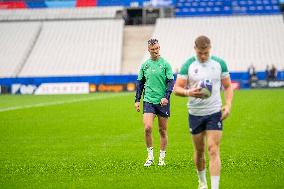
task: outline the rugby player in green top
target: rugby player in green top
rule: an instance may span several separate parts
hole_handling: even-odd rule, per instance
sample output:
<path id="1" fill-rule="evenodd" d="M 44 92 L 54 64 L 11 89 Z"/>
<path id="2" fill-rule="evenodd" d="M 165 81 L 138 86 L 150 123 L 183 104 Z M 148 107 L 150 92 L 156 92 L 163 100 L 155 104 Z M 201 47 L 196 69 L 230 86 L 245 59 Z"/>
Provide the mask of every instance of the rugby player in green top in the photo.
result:
<path id="1" fill-rule="evenodd" d="M 141 67 L 139 72 L 136 86 L 135 107 L 137 112 L 141 111 L 140 110 L 140 100 L 143 93 L 143 117 L 145 136 L 145 140 L 148 152 L 148 156 L 144 165 L 144 166 L 148 167 L 152 165 L 154 160 L 152 131 L 154 119 L 156 115 L 158 117 L 158 121 L 160 137 L 160 153 L 158 165 L 163 167 L 165 164 L 165 160 L 167 141 L 168 143 L 167 134 L 167 130 L 168 118 L 170 115 L 170 95 L 171 95 L 174 83 L 172 69 L 169 63 L 163 58 L 159 55 L 160 47 L 157 39 L 150 39 L 148 42 L 148 50 L 150 54 L 150 58 L 143 63 Z"/>

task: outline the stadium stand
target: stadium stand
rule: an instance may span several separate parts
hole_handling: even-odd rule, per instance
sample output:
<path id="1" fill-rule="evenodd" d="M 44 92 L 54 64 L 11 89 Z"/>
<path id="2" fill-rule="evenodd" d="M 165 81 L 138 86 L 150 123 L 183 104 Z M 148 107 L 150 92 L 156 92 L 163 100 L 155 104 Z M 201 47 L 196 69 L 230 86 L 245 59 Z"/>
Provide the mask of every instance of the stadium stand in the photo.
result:
<path id="1" fill-rule="evenodd" d="M 141 59 L 143 59 L 145 49 L 147 49 L 147 42 L 151 37 L 152 33 L 153 35 L 154 26 L 150 25 L 146 25 L 148 26 L 125 26 L 124 29 L 124 40 L 123 44 L 122 69 L 122 74 L 138 74 L 135 72 L 137 72 Z M 139 36 L 137 36 L 137 33 L 139 33 Z"/>
<path id="2" fill-rule="evenodd" d="M 85 7 L 96 6 L 96 0 L 77 0 L 76 3 L 76 7 Z"/>
<path id="3" fill-rule="evenodd" d="M 79 19 L 112 19 L 116 18 L 116 15 L 117 11 L 122 11 L 123 7 L 116 6 L 113 6 L 109 7 L 95 7 L 89 8 L 91 7 L 79 8 L 61 8 L 39 9 L 9 9 L 1 10 L 0 13 L 0 21 L 32 21 L 37 20 L 35 21 L 42 20 L 59 20 L 74 19 L 72 20 Z"/>
<path id="4" fill-rule="evenodd" d="M 246 14 L 272 14 L 279 13 L 279 2 L 276 0 L 177 0 L 176 5 L 176 16 L 180 17 L 189 16 L 199 16 L 204 15 L 202 16 L 215 15 L 223 15 Z"/>
<path id="5" fill-rule="evenodd" d="M 235 13 L 246 14 L 268 14 L 279 13 L 279 1 L 277 0 L 233 0 L 232 3 L 233 12 Z"/>
<path id="6" fill-rule="evenodd" d="M 46 0 L 45 2 L 47 6 L 47 7 L 52 8 L 58 8 L 62 7 L 66 8 L 67 7 L 71 8 L 75 7 L 76 3 L 76 1 L 74 0 L 64 0 L 66 1 L 58 0 Z"/>
<path id="7" fill-rule="evenodd" d="M 195 38 L 202 34 L 209 36 L 211 38 L 213 47 L 212 53 L 223 58 L 227 61 L 230 70 L 237 72 L 242 71 L 246 71 L 250 64 L 254 64 L 257 70 L 265 70 L 266 65 L 274 64 L 279 68 L 283 68 L 284 30 L 283 20 L 281 15 L 273 15 L 269 16 L 239 16 L 217 17 L 196 17 L 173 19 L 159 19 L 156 25 L 153 36 L 159 38 L 161 46 L 161 54 L 165 56 L 170 62 L 175 72 L 189 56 L 194 54 L 193 47 Z M 149 53 L 145 52 L 144 61 L 148 56 Z"/>
<path id="8" fill-rule="evenodd" d="M 27 8 L 31 9 L 42 8 L 52 8 L 56 7 L 57 8 L 62 7 L 60 8 L 73 7 L 81 7 L 96 6 L 96 0 L 3 0 L 1 1 L 0 2 L 0 8 L 5 9 L 12 9 Z"/>
<path id="9" fill-rule="evenodd" d="M 43 24 L 41 33 L 30 55 L 24 65 L 18 76 L 23 77 L 46 76 L 64 76 L 95 75 L 116 74 L 120 74 L 121 70 L 122 39 L 123 37 L 123 20 L 99 20 L 97 21 L 86 21 L 44 22 Z"/>
<path id="10" fill-rule="evenodd" d="M 0 9 L 22 9 L 27 8 L 25 1 L 0 1 Z"/>
<path id="11" fill-rule="evenodd" d="M 175 18 L 164 18 L 159 6 L 155 7 L 156 0 L 140 0 L 136 1 L 128 0 L 15 0 L 11 1 L 2 0 L 0 4 L 0 49 L 0 84 L 8 87 L 13 83 L 21 82 L 27 84 L 37 81 L 36 85 L 46 82 L 68 82 L 72 81 L 98 83 L 115 83 L 119 81 L 112 75 L 121 76 L 123 82 L 135 82 L 138 66 L 149 56 L 145 42 L 151 36 L 158 38 L 161 45 L 161 53 L 172 65 L 174 72 L 177 72 L 183 62 L 190 56 L 194 54 L 193 47 L 193 41 L 200 34 L 208 35 L 211 39 L 213 44 L 213 54 L 222 57 L 227 61 L 230 71 L 238 74 L 234 78 L 242 82 L 247 79 L 246 72 L 249 65 L 253 63 L 257 71 L 264 71 L 266 66 L 273 64 L 280 70 L 284 69 L 283 64 L 284 34 L 283 18 L 281 17 L 278 0 L 178 0 L 174 1 L 170 0 L 158 1 L 175 7 Z M 161 17 L 153 26 L 131 26 L 125 25 L 127 19 L 130 15 L 127 11 L 136 8 L 141 9 L 141 20 L 147 20 L 146 9 L 160 10 L 152 13 L 153 18 Z M 171 7 L 171 16 L 174 16 Z M 159 16 L 154 17 L 154 13 Z"/>
<path id="12" fill-rule="evenodd" d="M 31 49 L 32 45 L 36 39 L 37 35 L 40 30 L 40 23 L 36 22 L 29 23 L 0 23 L 0 42 L 1 40 L 0 47 L 0 77 L 15 77 L 19 69 L 21 69 L 21 65 L 23 64 Z"/>

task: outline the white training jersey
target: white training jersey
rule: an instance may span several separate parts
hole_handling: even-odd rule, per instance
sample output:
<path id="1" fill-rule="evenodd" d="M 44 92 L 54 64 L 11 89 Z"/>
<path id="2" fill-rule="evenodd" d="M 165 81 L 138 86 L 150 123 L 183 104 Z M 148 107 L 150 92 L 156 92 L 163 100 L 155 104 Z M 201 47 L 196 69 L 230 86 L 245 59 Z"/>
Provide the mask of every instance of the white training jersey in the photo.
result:
<path id="1" fill-rule="evenodd" d="M 202 80 L 206 79 L 210 79 L 213 84 L 211 97 L 204 99 L 192 97 L 189 97 L 188 104 L 188 109 L 190 114 L 197 116 L 201 116 L 210 115 L 217 112 L 221 111 L 222 104 L 220 92 L 221 88 L 221 80 L 226 77 L 229 77 L 229 74 L 226 63 L 221 59 L 215 56 L 211 56 L 206 62 L 202 63 L 199 62 L 197 57 L 194 56 L 187 60 L 183 65 L 178 75 L 178 79 L 179 78 L 187 79 L 188 87 L 189 89 L 194 87 Z"/>

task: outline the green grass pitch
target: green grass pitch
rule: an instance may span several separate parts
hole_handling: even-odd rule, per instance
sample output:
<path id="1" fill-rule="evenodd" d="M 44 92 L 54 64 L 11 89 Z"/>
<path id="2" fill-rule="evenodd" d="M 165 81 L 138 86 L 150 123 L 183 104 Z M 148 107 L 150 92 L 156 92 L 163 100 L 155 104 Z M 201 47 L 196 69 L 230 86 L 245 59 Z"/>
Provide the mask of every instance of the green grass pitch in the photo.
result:
<path id="1" fill-rule="evenodd" d="M 148 168 L 143 167 L 146 156 L 146 151 L 143 134 L 142 114 L 134 111 L 134 93 L 98 93 L 87 95 L 26 96 L 0 96 L 0 188 L 85 188 L 106 189 L 111 188 L 120 189 L 131 188 L 144 189 L 149 188 L 174 189 L 193 189 L 197 188 L 197 177 L 192 158 L 192 144 L 188 129 L 186 103 L 186 98 L 171 96 L 171 116 L 168 129 L 169 141 L 166 160 L 166 167 L 153 166 Z M 284 90 L 236 90 L 231 115 L 224 123 L 224 129 L 221 147 L 222 168 L 220 188 L 229 189 L 255 188 L 257 189 L 284 188 Z M 157 162 L 159 150 L 159 137 L 156 120 L 154 128 L 154 151 Z M 208 183 L 210 177 L 207 171 Z"/>

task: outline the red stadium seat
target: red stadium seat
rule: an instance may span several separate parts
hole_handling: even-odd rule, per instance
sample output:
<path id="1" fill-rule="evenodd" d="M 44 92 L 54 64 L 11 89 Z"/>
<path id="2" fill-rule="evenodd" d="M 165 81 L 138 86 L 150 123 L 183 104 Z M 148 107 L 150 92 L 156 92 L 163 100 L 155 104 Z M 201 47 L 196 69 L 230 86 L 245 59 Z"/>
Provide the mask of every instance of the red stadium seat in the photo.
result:
<path id="1" fill-rule="evenodd" d="M 7 1 L 5 2 L 0 2 L 0 9 L 15 9 L 26 8 L 26 5 L 24 1 Z"/>
<path id="2" fill-rule="evenodd" d="M 76 7 L 87 7 L 96 6 L 96 2 L 97 4 L 96 0 L 77 0 L 76 5 Z"/>

